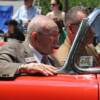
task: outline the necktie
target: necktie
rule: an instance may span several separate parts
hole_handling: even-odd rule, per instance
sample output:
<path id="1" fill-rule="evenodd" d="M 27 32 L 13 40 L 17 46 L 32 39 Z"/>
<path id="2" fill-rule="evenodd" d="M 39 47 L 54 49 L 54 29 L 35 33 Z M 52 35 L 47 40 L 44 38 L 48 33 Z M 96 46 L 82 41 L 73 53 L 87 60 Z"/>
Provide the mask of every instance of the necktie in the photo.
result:
<path id="1" fill-rule="evenodd" d="M 41 63 L 46 64 L 48 64 L 48 56 L 44 55 L 41 60 Z"/>

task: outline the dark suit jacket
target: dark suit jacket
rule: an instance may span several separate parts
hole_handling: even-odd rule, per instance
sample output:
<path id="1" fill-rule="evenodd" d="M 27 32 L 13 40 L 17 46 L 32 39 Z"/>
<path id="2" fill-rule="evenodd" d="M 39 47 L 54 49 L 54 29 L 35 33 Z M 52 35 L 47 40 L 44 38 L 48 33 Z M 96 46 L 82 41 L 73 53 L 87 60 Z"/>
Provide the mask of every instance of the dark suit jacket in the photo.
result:
<path id="1" fill-rule="evenodd" d="M 32 51 L 29 47 L 29 44 L 26 42 L 22 43 L 16 42 L 17 43 L 13 42 L 15 43 L 9 43 L 6 45 L 2 47 L 0 47 L 0 77 L 14 77 L 16 72 L 21 64 L 29 63 L 30 62 L 34 62 L 35 58 L 34 60 L 34 56 Z M 53 58 L 52 59 L 50 58 L 52 65 L 56 66 L 60 66 L 58 62 Z"/>

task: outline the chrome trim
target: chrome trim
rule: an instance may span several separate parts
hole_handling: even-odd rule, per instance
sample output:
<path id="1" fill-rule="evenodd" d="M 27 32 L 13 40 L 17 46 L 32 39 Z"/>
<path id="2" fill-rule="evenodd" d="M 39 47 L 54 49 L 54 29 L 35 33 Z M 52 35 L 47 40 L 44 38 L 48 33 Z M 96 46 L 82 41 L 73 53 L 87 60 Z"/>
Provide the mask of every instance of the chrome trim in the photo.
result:
<path id="1" fill-rule="evenodd" d="M 96 18 L 100 13 L 100 8 L 96 8 L 87 18 L 89 19 L 88 22 L 89 26 L 90 25 L 94 22 Z"/>
<path id="2" fill-rule="evenodd" d="M 97 67 L 93 68 L 81 68 L 75 64 L 74 65 L 76 66 L 72 67 L 71 66 L 72 63 L 73 65 L 74 61 L 74 57 L 77 50 L 77 48 L 79 44 L 79 43 L 83 37 L 85 33 L 85 32 L 89 26 L 91 26 L 93 22 L 94 22 L 96 18 L 100 13 L 100 8 L 98 8 L 94 10 L 87 18 L 83 19 L 83 21 L 81 23 L 79 28 L 77 32 L 74 40 L 70 49 L 68 56 L 66 57 L 66 61 L 63 67 L 62 67 L 58 70 L 56 71 L 59 73 L 61 73 L 68 72 L 68 68 L 70 67 L 76 72 L 81 73 L 100 73 L 100 68 L 95 68 Z"/>

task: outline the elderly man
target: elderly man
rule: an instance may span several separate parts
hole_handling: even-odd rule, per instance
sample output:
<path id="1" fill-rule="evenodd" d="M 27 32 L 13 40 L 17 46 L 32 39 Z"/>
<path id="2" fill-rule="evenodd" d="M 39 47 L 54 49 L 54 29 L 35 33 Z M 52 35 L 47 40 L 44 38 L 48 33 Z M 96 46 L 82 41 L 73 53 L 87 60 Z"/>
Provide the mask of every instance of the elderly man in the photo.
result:
<path id="1" fill-rule="evenodd" d="M 66 18 L 67 23 L 66 21 L 66 26 L 68 34 L 68 35 L 65 40 L 64 43 L 64 45 L 63 43 L 55 54 L 53 54 L 58 61 L 59 61 L 62 67 L 65 61 L 66 56 L 67 57 L 69 50 L 74 38 L 77 31 L 79 27 L 79 25 L 83 18 L 84 18 L 88 15 L 88 11 L 85 7 L 81 6 L 77 6 L 72 8 L 68 11 Z"/>
<path id="2" fill-rule="evenodd" d="M 58 28 L 57 26 L 52 19 L 49 19 L 49 18 L 45 16 L 40 15 L 36 17 L 35 17 L 30 23 L 28 27 L 28 33 L 26 41 L 22 44 L 17 42 L 16 44 L 11 43 L 7 45 L 0 48 L 0 77 L 14 77 L 15 74 L 23 73 L 28 74 L 33 74 L 40 73 L 46 76 L 53 75 L 56 73 L 56 71 L 55 73 L 56 68 L 52 66 L 58 66 L 54 59 L 49 55 L 54 52 L 53 51 L 53 50 L 55 47 L 58 36 Z M 41 64 L 42 63 L 44 64 Z"/>
<path id="3" fill-rule="evenodd" d="M 24 5 L 20 7 L 16 13 L 14 14 L 12 18 L 18 20 L 18 21 L 21 20 L 25 28 L 26 26 L 27 28 L 29 21 L 30 23 L 31 19 L 37 15 L 39 15 L 39 13 L 40 13 L 38 8 L 34 6 L 33 5 L 33 1 L 35 0 L 24 0 Z"/>

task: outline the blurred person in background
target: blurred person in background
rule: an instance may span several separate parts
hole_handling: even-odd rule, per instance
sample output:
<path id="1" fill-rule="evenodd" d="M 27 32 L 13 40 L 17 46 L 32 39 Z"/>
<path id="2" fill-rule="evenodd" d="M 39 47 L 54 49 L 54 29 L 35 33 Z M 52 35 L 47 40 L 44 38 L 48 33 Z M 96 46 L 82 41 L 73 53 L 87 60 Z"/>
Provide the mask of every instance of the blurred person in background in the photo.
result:
<path id="1" fill-rule="evenodd" d="M 60 1 L 61 0 L 51 0 L 50 4 L 51 6 L 51 12 L 47 13 L 47 16 L 54 20 L 58 26 L 60 35 L 59 38 L 59 44 L 62 44 L 63 43 L 66 36 L 66 32 L 65 34 L 63 31 L 64 24 L 65 12 L 62 11 L 62 5 Z"/>
<path id="2" fill-rule="evenodd" d="M 88 15 L 88 11 L 87 8 L 86 8 L 82 6 L 78 6 L 71 8 L 68 12 L 66 18 L 66 27 L 68 34 L 66 37 L 65 41 L 64 42 L 59 48 L 56 53 L 55 51 L 55 54 L 53 54 L 58 61 L 59 61 L 62 66 L 63 66 L 64 63 L 68 54 L 73 41 L 77 31 L 82 20 L 84 18 Z"/>
<path id="3" fill-rule="evenodd" d="M 2 34 L 2 37 L 4 37 L 4 41 L 7 42 L 7 41 L 12 43 L 12 42 L 16 41 L 21 42 L 25 40 L 25 38 L 24 34 L 19 27 L 20 27 L 17 21 L 15 20 L 10 20 L 5 23 L 6 24 L 8 28 L 8 32 L 4 34 Z"/>
<path id="4" fill-rule="evenodd" d="M 58 0 L 51 0 L 51 4 L 50 2 L 51 8 L 51 12 L 50 12 L 46 15 L 53 19 L 59 21 L 64 21 L 64 18 L 65 14 L 62 10 L 62 5 L 60 1 Z"/>
<path id="5" fill-rule="evenodd" d="M 24 5 L 21 6 L 13 16 L 12 19 L 14 19 L 22 22 L 23 25 L 25 29 L 26 29 L 29 23 L 34 16 L 35 18 L 35 16 L 40 14 L 39 11 L 39 9 L 34 5 L 33 4 L 34 0 L 24 0 Z"/>

